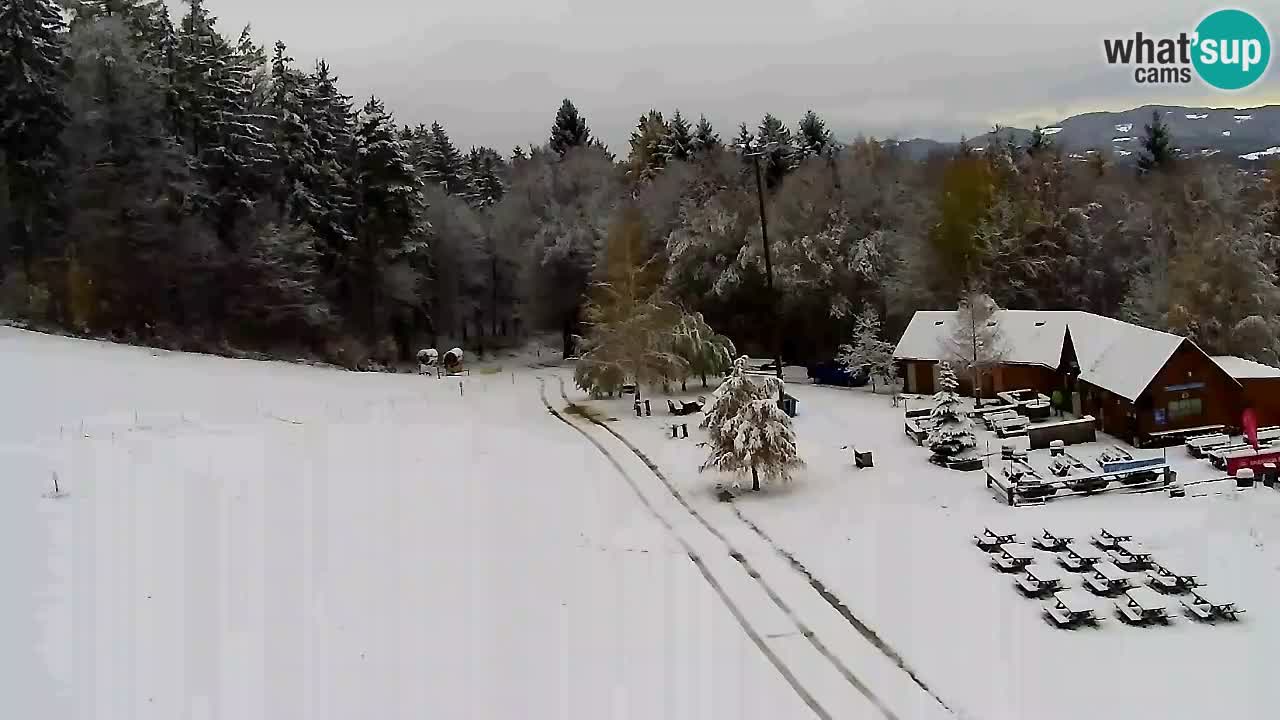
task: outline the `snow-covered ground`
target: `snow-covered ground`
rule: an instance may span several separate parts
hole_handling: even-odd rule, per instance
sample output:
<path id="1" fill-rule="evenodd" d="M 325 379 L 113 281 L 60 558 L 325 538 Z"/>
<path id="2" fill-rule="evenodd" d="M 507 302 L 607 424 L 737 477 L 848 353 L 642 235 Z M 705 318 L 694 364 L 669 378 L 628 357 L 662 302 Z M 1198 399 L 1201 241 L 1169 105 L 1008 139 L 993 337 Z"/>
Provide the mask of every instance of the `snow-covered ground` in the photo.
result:
<path id="1" fill-rule="evenodd" d="M 534 369 L 514 367 L 459 380 L 349 373 L 287 364 L 228 360 L 65 339 L 0 328 L 0 372 L 4 385 L 0 427 L 0 717 L 49 719 L 518 718 L 811 718 L 804 700 L 752 638 L 676 537 L 645 506 L 607 458 L 542 406 Z M 723 589 L 751 613 L 749 577 Z M 46 499 L 55 471 L 67 496 Z"/>
<path id="2" fill-rule="evenodd" d="M 1097 718 L 1274 718 L 1280 699 L 1274 669 L 1280 660 L 1280 492 L 1260 487 L 1238 493 L 1230 483 L 1210 482 L 1189 487 L 1187 498 L 1171 498 L 1162 492 L 1063 499 L 1042 506 L 1009 508 L 985 488 L 982 473 L 959 473 L 934 467 L 903 432 L 902 408 L 893 408 L 889 395 L 790 383 L 787 391 L 799 399 L 798 438 L 806 466 L 791 485 L 755 496 L 747 492 L 730 504 L 718 501 L 713 486 L 724 478 L 695 470 L 705 455 L 694 417 L 689 440 L 670 438 L 666 409 L 650 418 L 634 418 L 624 401 L 594 401 L 586 404 L 618 420 L 607 424 L 649 457 L 691 505 L 725 527 L 747 535 L 751 526 L 813 575 L 831 593 L 959 717 L 1009 720 Z M 1097 598 L 1096 607 L 1106 619 L 1101 628 L 1061 631 L 1044 621 L 1041 601 L 1024 598 L 1013 586 L 1014 577 L 997 572 L 970 539 L 986 526 L 1015 530 L 1027 540 L 1044 529 L 1085 539 L 1103 528 L 1132 535 L 1151 549 L 1155 560 L 1182 567 L 1248 611 L 1239 623 L 1200 624 L 1186 618 L 1176 596 L 1170 596 L 1174 618 L 1170 626 L 1132 627 L 1120 622 L 1109 599 Z M 1167 452 L 1182 481 L 1210 480 L 1222 474 L 1175 447 Z M 875 468 L 856 470 L 846 445 L 874 452 Z M 1101 447 L 1078 447 L 1075 451 L 1085 456 Z M 1069 585 L 1079 586 L 1080 576 L 1068 575 Z"/>

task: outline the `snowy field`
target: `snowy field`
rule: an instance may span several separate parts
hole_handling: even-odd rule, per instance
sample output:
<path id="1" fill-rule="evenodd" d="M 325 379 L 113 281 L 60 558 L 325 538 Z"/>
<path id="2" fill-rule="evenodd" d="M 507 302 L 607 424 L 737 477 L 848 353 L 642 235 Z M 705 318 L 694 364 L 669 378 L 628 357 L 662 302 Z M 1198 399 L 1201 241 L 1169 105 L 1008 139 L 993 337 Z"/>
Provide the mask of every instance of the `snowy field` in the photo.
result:
<path id="1" fill-rule="evenodd" d="M 627 401 L 592 401 L 584 404 L 617 421 L 608 424 L 651 460 L 693 507 L 723 526 L 766 538 L 804 567 L 920 679 L 956 717 L 1013 720 L 1172 718 L 1275 718 L 1280 699 L 1275 669 L 1280 659 L 1280 492 L 1260 487 L 1239 493 L 1229 483 L 1213 482 L 1189 486 L 1187 498 L 1173 499 L 1163 492 L 1064 499 L 1041 506 L 1010 508 L 985 488 L 982 472 L 962 473 L 935 468 L 903 432 L 902 408 L 892 408 L 890 396 L 791 382 L 787 391 L 799 398 L 798 438 L 806 466 L 791 485 L 755 497 L 749 492 L 729 504 L 717 500 L 714 484 L 727 478 L 695 471 L 706 452 L 695 444 L 705 438 L 692 417 L 690 440 L 671 439 L 664 399 L 654 399 L 654 417 L 634 418 Z M 1103 626 L 1069 631 L 1050 626 L 1041 615 L 1042 601 L 1025 598 L 1013 586 L 1015 576 L 997 572 L 970 538 L 986 526 L 1019 532 L 1025 541 L 1045 530 L 1086 539 L 1103 528 L 1132 535 L 1153 551 L 1153 559 L 1181 567 L 1247 610 L 1238 623 L 1199 624 L 1188 619 L 1174 595 L 1169 597 L 1173 619 L 1169 626 L 1131 627 L 1120 622 L 1109 599 L 1095 598 Z M 1181 481 L 1194 482 L 1223 476 L 1203 461 L 1191 460 L 1180 447 L 1167 451 Z M 856 470 L 846 445 L 873 451 L 876 468 Z M 1071 449 L 1084 459 L 1101 451 L 1100 443 Z M 1081 576 L 1068 573 L 1068 586 L 1080 587 Z M 1051 563 L 1052 555 L 1038 552 L 1038 561 Z M 1144 458 L 1162 451 L 1134 451 Z"/>
<path id="2" fill-rule="evenodd" d="M 0 426 L 0 565 L 5 575 L 0 610 L 0 718 L 64 719 L 509 718 L 805 718 L 814 713 L 740 622 L 673 534 L 649 511 L 607 458 L 542 406 L 534 369 L 509 367 L 460 381 L 351 373 L 283 364 L 230 360 L 77 341 L 0 328 L 0 377 L 5 378 Z M 46 498 L 55 471 L 67 496 Z M 750 613 L 750 595 L 725 587 Z"/>

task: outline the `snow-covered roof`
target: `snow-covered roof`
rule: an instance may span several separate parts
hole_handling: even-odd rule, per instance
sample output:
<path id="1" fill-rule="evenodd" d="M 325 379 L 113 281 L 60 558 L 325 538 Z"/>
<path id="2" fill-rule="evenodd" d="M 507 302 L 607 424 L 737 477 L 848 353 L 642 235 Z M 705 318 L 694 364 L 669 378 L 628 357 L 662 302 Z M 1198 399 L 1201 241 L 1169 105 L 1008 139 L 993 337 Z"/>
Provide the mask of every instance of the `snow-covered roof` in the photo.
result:
<path id="1" fill-rule="evenodd" d="M 1142 393 L 1185 340 L 1179 336 L 1080 311 L 1002 310 L 997 314 L 1003 363 L 1037 365 L 1055 369 L 1059 366 L 1066 336 L 1069 329 L 1080 370 L 1080 379 L 1133 401 Z M 954 336 L 957 311 L 919 311 L 913 317 L 895 351 L 894 359 L 941 360 L 953 355 L 947 350 L 948 340 Z"/>
<path id="2" fill-rule="evenodd" d="M 1280 378 L 1280 369 L 1235 356 L 1215 356 L 1211 359 L 1228 374 L 1235 379 L 1257 379 Z"/>

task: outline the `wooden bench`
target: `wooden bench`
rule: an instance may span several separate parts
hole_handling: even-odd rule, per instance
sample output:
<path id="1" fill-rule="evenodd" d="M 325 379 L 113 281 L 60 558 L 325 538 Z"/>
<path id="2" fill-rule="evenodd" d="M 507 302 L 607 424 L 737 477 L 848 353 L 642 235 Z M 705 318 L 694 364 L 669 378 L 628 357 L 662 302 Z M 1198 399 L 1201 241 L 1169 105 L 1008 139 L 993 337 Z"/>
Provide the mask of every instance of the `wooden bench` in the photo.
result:
<path id="1" fill-rule="evenodd" d="M 1227 428 L 1223 425 L 1206 425 L 1196 427 L 1152 432 L 1139 439 L 1139 447 L 1165 447 L 1182 443 L 1187 439 L 1194 436 L 1222 432 Z"/>

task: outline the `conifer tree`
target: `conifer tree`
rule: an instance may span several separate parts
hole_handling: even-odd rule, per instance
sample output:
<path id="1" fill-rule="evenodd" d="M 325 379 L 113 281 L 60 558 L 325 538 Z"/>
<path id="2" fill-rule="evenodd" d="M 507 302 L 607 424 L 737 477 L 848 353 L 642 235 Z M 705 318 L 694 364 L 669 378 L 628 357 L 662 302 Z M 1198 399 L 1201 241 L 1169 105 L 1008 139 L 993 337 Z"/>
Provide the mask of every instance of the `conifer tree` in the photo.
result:
<path id="1" fill-rule="evenodd" d="M 747 358 L 742 356 L 734 364 L 731 374 L 717 389 L 707 407 L 701 427 L 708 430 L 710 453 L 700 469 L 736 473 L 751 472 L 753 491 L 760 491 L 762 480 L 788 481 L 792 470 L 802 466 L 790 417 L 781 410 L 776 399 L 782 392 L 782 381 L 774 377 L 750 377 L 745 374 Z"/>
<path id="2" fill-rule="evenodd" d="M 276 150 L 277 166 L 272 192 L 283 216 L 292 222 L 322 222 L 319 218 L 323 213 L 314 191 L 322 184 L 318 176 L 319 168 L 319 153 L 312 129 L 317 120 L 314 116 L 316 103 L 309 76 L 292 68 L 292 58 L 287 56 L 285 43 L 276 42 L 271 63 L 271 83 L 268 90 L 268 100 L 275 119 L 272 136 Z"/>
<path id="3" fill-rule="evenodd" d="M 51 0 L 6 0 L 0 7 L 0 174 L 0 187 L 7 188 L 11 222 L 4 232 L 10 239 L 0 250 L 0 267 L 11 246 L 20 256 L 24 272 L 29 282 L 37 253 L 51 240 L 54 200 L 57 190 L 57 172 L 61 150 L 60 135 L 68 119 L 64 89 L 65 82 L 64 23 L 60 8 Z"/>
<path id="4" fill-rule="evenodd" d="M 825 157 L 833 141 L 832 133 L 826 128 L 825 123 L 813 110 L 808 110 L 799 124 L 796 144 L 801 158 L 816 157 Z"/>
<path id="5" fill-rule="evenodd" d="M 663 138 L 661 152 L 666 162 L 681 161 L 686 161 L 692 156 L 694 147 L 693 136 L 688 122 L 677 109 L 668 124 Z"/>
<path id="6" fill-rule="evenodd" d="M 869 305 L 855 319 L 852 343 L 841 346 L 837 360 L 848 368 L 853 369 L 867 368 L 874 392 L 876 387 L 875 382 L 877 377 L 884 379 L 892 377 L 894 370 L 893 358 L 894 346 L 880 338 L 881 324 L 878 313 Z"/>
<path id="7" fill-rule="evenodd" d="M 463 180 L 466 190 L 465 194 L 469 202 L 476 207 L 491 207 L 501 200 L 505 192 L 505 185 L 503 177 L 506 165 L 496 150 L 488 147 L 473 147 L 469 152 L 464 165 Z"/>
<path id="8" fill-rule="evenodd" d="M 706 117 L 702 114 L 693 134 L 691 149 L 692 154 L 697 155 L 708 154 L 721 147 L 721 140 Z"/>
<path id="9" fill-rule="evenodd" d="M 317 163 L 315 181 L 319 184 L 314 194 L 318 207 L 318 215 L 310 221 L 316 231 L 321 268 L 338 282 L 338 289 L 348 304 L 352 301 L 350 284 L 354 243 L 351 228 L 353 222 L 354 203 L 349 172 L 355 161 L 354 118 L 350 98 L 338 91 L 336 78 L 325 61 L 320 60 L 310 78 L 312 89 L 311 136 L 314 142 Z"/>
<path id="10" fill-rule="evenodd" d="M 1026 152 L 1029 156 L 1034 157 L 1049 152 L 1053 146 L 1053 142 L 1050 136 L 1045 133 L 1040 125 L 1036 125 L 1026 148 Z"/>
<path id="11" fill-rule="evenodd" d="M 1147 174 L 1152 172 L 1168 170 L 1175 163 L 1175 152 L 1173 148 L 1171 135 L 1168 125 L 1163 121 L 1159 111 L 1154 111 L 1152 121 L 1145 126 L 1145 133 L 1141 141 L 1141 151 L 1138 158 L 1137 165 L 1140 174 Z"/>
<path id="12" fill-rule="evenodd" d="M 777 118 L 771 114 L 766 114 L 757 131 L 756 140 L 766 153 L 761 162 L 768 187 L 775 188 L 781 183 L 782 179 L 796 168 L 798 161 L 798 154 L 790 130 Z"/>
<path id="13" fill-rule="evenodd" d="M 640 118 L 636 128 L 630 138 L 630 154 L 628 160 L 628 173 L 637 183 L 652 180 L 665 166 L 667 159 L 664 149 L 665 137 L 667 133 L 667 126 L 661 113 L 655 110 L 650 110 Z"/>
<path id="14" fill-rule="evenodd" d="M 930 417 L 933 427 L 926 439 L 925 443 L 933 452 L 936 458 L 948 459 L 956 456 L 976 446 L 976 439 L 973 432 L 973 423 L 963 411 L 960 397 L 957 392 L 958 382 L 948 362 L 941 362 L 939 369 L 939 383 L 940 391 L 934 395 L 934 405 Z"/>
<path id="15" fill-rule="evenodd" d="M 578 108 L 566 97 L 557 113 L 555 121 L 551 129 L 549 143 L 550 149 L 559 155 L 564 156 L 571 148 L 585 146 L 592 142 L 592 137 L 586 119 L 580 115 Z"/>
<path id="16" fill-rule="evenodd" d="M 432 122 L 426 141 L 421 169 L 424 182 L 437 184 L 443 187 L 447 193 L 454 195 L 463 195 L 467 191 L 464 179 L 464 160 L 459 150 L 455 147 L 444 128 L 438 122 Z"/>
<path id="17" fill-rule="evenodd" d="M 408 149 L 400 138 L 393 119 L 386 111 L 381 101 L 375 97 L 370 99 L 361 111 L 357 124 L 353 187 L 356 201 L 355 236 L 359 247 L 358 276 L 365 294 L 361 300 L 366 333 L 371 346 L 377 343 L 387 329 L 390 316 L 400 309 L 413 313 L 425 313 L 423 293 L 429 265 L 428 230 L 423 221 L 424 203 L 416 170 L 409 161 Z M 395 301 L 395 306 L 388 305 L 387 300 Z"/>

